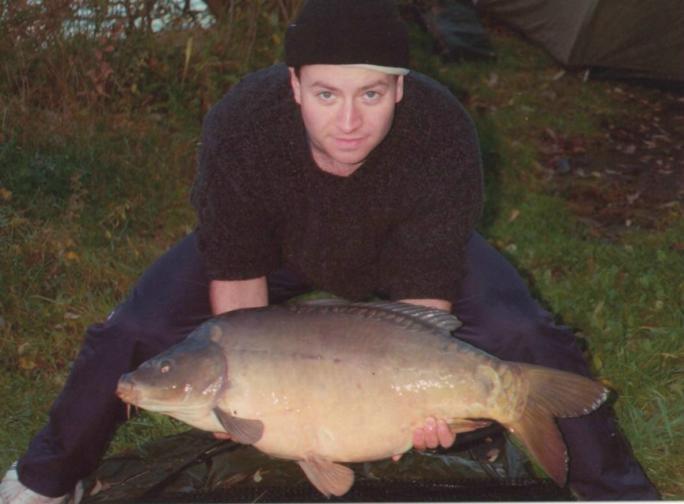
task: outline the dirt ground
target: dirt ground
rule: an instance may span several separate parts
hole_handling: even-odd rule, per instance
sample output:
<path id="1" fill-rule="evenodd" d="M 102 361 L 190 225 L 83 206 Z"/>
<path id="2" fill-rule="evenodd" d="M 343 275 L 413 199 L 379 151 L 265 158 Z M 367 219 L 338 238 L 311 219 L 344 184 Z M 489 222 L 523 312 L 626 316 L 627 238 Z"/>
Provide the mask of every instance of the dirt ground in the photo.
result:
<path id="1" fill-rule="evenodd" d="M 633 226 L 649 229 L 663 229 L 684 215 L 684 91 L 659 90 L 616 81 L 610 92 L 627 105 L 638 103 L 643 111 L 638 115 L 627 115 L 618 121 L 603 120 L 604 133 L 597 138 L 565 137 L 550 130 L 545 131 L 542 141 L 543 164 L 547 171 L 551 186 L 566 199 L 571 210 L 590 226 L 593 234 L 610 238 Z"/>

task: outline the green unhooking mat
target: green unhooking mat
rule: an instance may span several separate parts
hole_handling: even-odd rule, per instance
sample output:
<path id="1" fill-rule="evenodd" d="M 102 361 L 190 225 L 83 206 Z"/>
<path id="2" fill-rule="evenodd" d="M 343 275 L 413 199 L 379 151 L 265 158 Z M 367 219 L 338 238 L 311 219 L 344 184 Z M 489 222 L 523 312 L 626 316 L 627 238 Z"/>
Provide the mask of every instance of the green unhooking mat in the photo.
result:
<path id="1" fill-rule="evenodd" d="M 273 458 L 252 447 L 215 439 L 210 434 L 194 430 L 150 442 L 137 451 L 107 458 L 93 475 L 85 481 L 85 504 L 108 502 L 331 502 L 500 501 L 573 500 L 568 491 L 558 488 L 551 480 L 534 478 L 525 455 L 503 437 L 500 427 L 493 427 L 459 436 L 455 445 L 447 451 L 409 452 L 397 462 L 386 460 L 370 463 L 347 464 L 355 471 L 355 482 L 350 492 L 340 498 L 325 498 L 309 483 L 297 463 Z"/>

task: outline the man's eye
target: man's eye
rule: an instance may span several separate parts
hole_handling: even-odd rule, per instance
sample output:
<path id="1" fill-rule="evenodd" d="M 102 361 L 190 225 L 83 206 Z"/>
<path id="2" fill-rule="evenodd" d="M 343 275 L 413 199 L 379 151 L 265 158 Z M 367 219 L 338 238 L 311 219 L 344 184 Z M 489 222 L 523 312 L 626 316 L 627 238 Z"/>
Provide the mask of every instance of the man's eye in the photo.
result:
<path id="1" fill-rule="evenodd" d="M 331 92 L 327 91 L 323 91 L 318 94 L 318 95 L 320 98 L 326 101 L 328 101 L 332 99 L 333 98 L 333 94 Z"/>
<path id="2" fill-rule="evenodd" d="M 376 91 L 368 91 L 365 93 L 365 97 L 370 100 L 374 100 L 378 98 L 380 96 L 378 92 Z"/>

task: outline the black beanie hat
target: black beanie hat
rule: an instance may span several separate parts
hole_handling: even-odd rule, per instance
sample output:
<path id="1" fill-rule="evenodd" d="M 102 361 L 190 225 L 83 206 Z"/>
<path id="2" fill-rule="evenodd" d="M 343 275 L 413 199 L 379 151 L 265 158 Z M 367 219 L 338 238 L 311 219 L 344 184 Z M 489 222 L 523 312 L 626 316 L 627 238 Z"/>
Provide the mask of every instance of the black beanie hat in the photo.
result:
<path id="1" fill-rule="evenodd" d="M 285 61 L 288 66 L 297 67 L 310 64 L 337 64 L 368 65 L 408 70 L 409 62 L 409 48 L 407 28 L 401 19 L 394 1 L 390 0 L 307 0 L 293 23 L 288 26 L 285 38 Z"/>

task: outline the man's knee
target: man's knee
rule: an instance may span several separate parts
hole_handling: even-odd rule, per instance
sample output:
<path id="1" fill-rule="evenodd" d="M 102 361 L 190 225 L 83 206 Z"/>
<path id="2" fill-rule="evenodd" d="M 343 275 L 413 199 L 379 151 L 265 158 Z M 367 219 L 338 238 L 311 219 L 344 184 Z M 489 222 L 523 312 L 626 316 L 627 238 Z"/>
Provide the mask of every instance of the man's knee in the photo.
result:
<path id="1" fill-rule="evenodd" d="M 99 358 L 106 358 L 105 355 L 118 356 L 131 364 L 136 365 L 171 346 L 182 338 L 169 319 L 161 314 L 152 314 L 146 313 L 125 302 L 115 308 L 104 322 L 95 324 L 88 328 L 83 346 L 84 353 L 91 354 L 97 354 Z"/>
<path id="2" fill-rule="evenodd" d="M 457 336 L 490 353 L 500 358 L 510 360 L 523 360 L 529 349 L 535 342 L 538 329 L 534 321 L 505 310 L 488 310 L 485 312 L 471 313 L 463 320 L 464 324 L 458 332 Z"/>
<path id="3" fill-rule="evenodd" d="M 541 309 L 533 313 L 524 313 L 504 307 L 494 308 L 490 307 L 475 314 L 470 313 L 470 320 L 464 320 L 464 325 L 456 335 L 460 337 L 483 350 L 501 359 L 536 364 L 586 374 L 587 366 L 574 334 L 568 327 L 556 324 L 550 315 Z"/>

